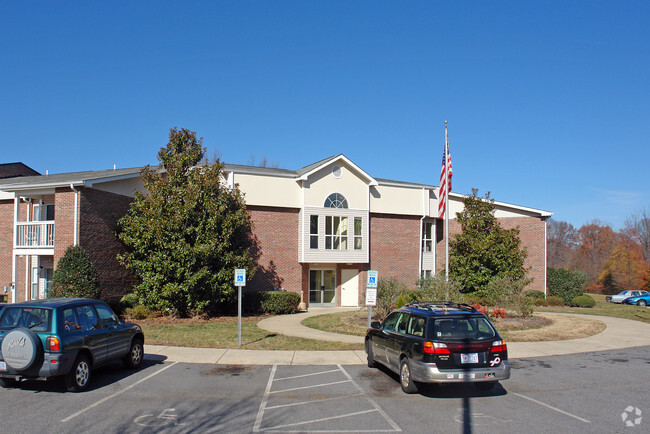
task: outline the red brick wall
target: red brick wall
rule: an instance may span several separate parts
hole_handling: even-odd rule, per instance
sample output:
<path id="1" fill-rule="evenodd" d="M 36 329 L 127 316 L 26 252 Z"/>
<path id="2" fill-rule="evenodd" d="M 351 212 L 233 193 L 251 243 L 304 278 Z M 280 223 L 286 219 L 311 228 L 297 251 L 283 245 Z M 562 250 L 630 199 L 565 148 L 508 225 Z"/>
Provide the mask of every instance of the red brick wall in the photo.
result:
<path id="1" fill-rule="evenodd" d="M 7 286 L 7 301 L 11 302 L 12 264 L 14 228 L 14 200 L 5 200 L 0 202 L 0 296 L 5 296 L 4 287 Z M 17 257 L 16 295 L 16 301 L 25 301 L 25 295 L 26 257 Z M 25 221 L 29 204 L 21 202 L 19 210 L 19 221 Z"/>
<path id="2" fill-rule="evenodd" d="M 123 253 L 126 249 L 116 236 L 117 228 L 117 221 L 128 211 L 132 198 L 125 196 L 93 189 L 81 189 L 80 199 L 79 243 L 86 251 L 97 270 L 101 291 L 101 298 L 108 301 L 118 301 L 125 294 L 131 292 L 137 281 L 131 273 L 116 260 L 117 253 Z"/>
<path id="3" fill-rule="evenodd" d="M 302 267 L 298 261 L 299 257 L 298 249 L 299 241 L 299 210 L 287 208 L 253 207 L 248 207 L 248 211 L 251 217 L 253 233 L 256 239 L 258 249 L 258 270 L 246 287 L 247 290 L 269 290 L 279 286 L 288 291 L 301 292 L 302 286 Z"/>
<path id="4" fill-rule="evenodd" d="M 67 188 L 57 188 L 54 201 L 55 209 L 55 239 L 54 260 L 55 268 L 57 263 L 63 256 L 68 247 L 74 245 L 74 236 L 75 192 L 69 187 Z"/>
<path id="5" fill-rule="evenodd" d="M 415 216 L 406 216 L 375 214 L 370 215 L 370 269 L 378 271 L 379 278 L 389 278 L 394 277 L 406 283 L 409 287 L 413 287 L 418 278 L 420 239 L 420 218 Z"/>
<path id="6" fill-rule="evenodd" d="M 501 226 L 505 229 L 519 228 L 520 232 L 519 237 L 521 241 L 521 246 L 527 249 L 528 256 L 525 262 L 525 267 L 530 269 L 527 276 L 535 280 L 525 289 L 545 291 L 545 276 L 546 272 L 545 263 L 545 222 L 536 217 L 517 217 L 515 218 L 499 218 L 498 220 Z M 436 273 L 444 273 L 445 267 L 445 260 L 444 223 L 439 221 L 437 227 L 438 229 L 436 251 Z M 460 226 L 456 220 L 450 220 L 450 240 L 456 234 L 460 232 Z"/>

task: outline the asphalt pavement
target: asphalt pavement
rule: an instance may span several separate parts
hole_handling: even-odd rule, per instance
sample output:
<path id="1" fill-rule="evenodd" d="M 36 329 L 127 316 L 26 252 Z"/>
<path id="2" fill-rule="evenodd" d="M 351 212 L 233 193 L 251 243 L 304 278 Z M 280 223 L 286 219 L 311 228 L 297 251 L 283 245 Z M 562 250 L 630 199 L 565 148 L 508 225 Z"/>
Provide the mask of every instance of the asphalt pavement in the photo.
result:
<path id="1" fill-rule="evenodd" d="M 353 365 L 366 363 L 366 355 L 364 350 L 324 351 L 253 350 L 239 349 L 197 348 L 151 345 L 145 345 L 146 358 L 153 360 L 163 360 L 175 362 L 202 363 L 232 365 L 330 365 L 334 364 Z M 602 322 L 607 326 L 604 331 L 593 336 L 577 339 L 557 341 L 531 342 L 508 342 L 509 359 L 576 354 L 644 346 L 650 346 L 650 324 L 612 317 L 596 316 L 587 317 Z M 289 336 L 326 341 L 363 344 L 363 337 L 330 333 L 306 327 L 300 323 L 306 318 L 312 316 L 348 310 L 358 310 L 358 308 L 312 308 L 307 312 L 276 316 L 260 321 L 257 325 L 264 330 Z M 581 315 L 555 313 L 549 315 L 566 315 L 574 317 L 585 318 Z"/>

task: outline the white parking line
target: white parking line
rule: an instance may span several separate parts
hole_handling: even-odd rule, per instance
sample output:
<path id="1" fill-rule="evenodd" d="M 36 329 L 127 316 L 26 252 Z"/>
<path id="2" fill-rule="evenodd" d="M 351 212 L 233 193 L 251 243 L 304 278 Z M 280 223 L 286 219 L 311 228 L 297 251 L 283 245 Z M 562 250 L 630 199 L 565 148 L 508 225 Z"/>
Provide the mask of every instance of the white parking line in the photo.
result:
<path id="1" fill-rule="evenodd" d="M 560 413 L 576 419 L 585 423 L 591 423 L 590 421 L 582 418 L 550 405 L 534 399 L 518 393 L 513 392 L 513 395 L 523 398 L 535 403 L 553 410 Z"/>
<path id="2" fill-rule="evenodd" d="M 283 432 L 330 432 L 334 433 L 357 432 L 402 432 L 397 425 L 379 406 L 354 380 L 341 365 L 337 365 L 337 369 L 275 379 L 278 365 L 273 365 L 264 395 L 261 402 L 253 429 L 253 433 L 262 431 L 269 432 L 279 430 Z M 324 402 L 335 400 L 340 401 L 340 399 L 362 397 L 371 404 L 372 408 L 364 410 L 315 419 L 305 420 L 269 427 L 261 428 L 265 412 L 269 410 L 283 409 L 289 407 L 312 405 L 318 405 Z M 303 401 L 269 406 L 269 398 L 275 394 L 335 385 L 352 384 L 359 392 L 331 398 Z M 354 430 L 341 429 L 337 430 L 326 430 L 318 429 L 314 431 L 306 429 L 305 425 L 316 424 L 336 419 L 352 418 L 357 416 L 370 415 L 374 413 L 379 413 L 390 426 L 390 429 Z M 273 383 L 291 379 L 297 379 L 325 374 L 330 374 L 340 372 L 347 378 L 345 380 L 272 391 Z M 291 431 L 292 427 L 297 431 Z"/>
<path id="3" fill-rule="evenodd" d="M 134 383 L 121 390 L 98 401 L 75 413 L 61 420 L 60 422 L 65 423 L 78 416 L 93 408 L 94 408 L 111 399 L 122 394 L 149 379 L 159 374 L 175 365 L 180 362 L 174 362 L 171 364 L 166 366 L 161 369 Z"/>

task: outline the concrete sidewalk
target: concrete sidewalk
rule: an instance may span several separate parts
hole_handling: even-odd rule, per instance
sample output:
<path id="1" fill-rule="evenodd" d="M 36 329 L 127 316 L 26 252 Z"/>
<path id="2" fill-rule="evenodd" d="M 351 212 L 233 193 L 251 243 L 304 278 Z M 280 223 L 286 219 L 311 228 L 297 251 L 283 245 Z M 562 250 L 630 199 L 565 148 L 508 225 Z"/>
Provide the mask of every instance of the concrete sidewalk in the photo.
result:
<path id="1" fill-rule="evenodd" d="M 235 365 L 325 365 L 340 364 L 345 365 L 366 363 L 366 355 L 364 350 L 333 351 L 285 351 L 193 348 L 150 345 L 145 345 L 146 359 L 184 362 Z M 650 346 L 650 324 L 618 318 L 598 316 L 587 317 L 605 323 L 606 329 L 599 334 L 585 338 L 561 341 L 535 342 L 508 342 L 509 359 L 550 356 L 603 351 L 629 347 Z M 277 316 L 260 321 L 257 326 L 269 331 L 290 336 L 328 341 L 363 344 L 364 337 L 335 334 L 312 329 L 301 325 L 301 321 L 310 316 L 348 310 L 356 310 L 360 308 L 312 308 L 309 312 L 287 315 Z M 584 316 L 558 313 L 553 315 Z"/>

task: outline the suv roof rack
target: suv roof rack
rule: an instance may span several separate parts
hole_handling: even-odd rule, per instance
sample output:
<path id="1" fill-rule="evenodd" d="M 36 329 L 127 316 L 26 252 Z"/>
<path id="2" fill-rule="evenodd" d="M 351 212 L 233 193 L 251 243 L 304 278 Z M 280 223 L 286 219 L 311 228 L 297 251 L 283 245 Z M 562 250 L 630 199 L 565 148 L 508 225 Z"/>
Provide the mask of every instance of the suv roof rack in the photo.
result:
<path id="1" fill-rule="evenodd" d="M 478 310 L 472 306 L 465 303 L 461 303 L 446 301 L 427 301 L 425 302 L 420 302 L 410 303 L 406 306 L 430 311 L 439 310 L 447 310 L 450 308 L 454 308 L 460 310 L 471 312 L 475 312 Z"/>

